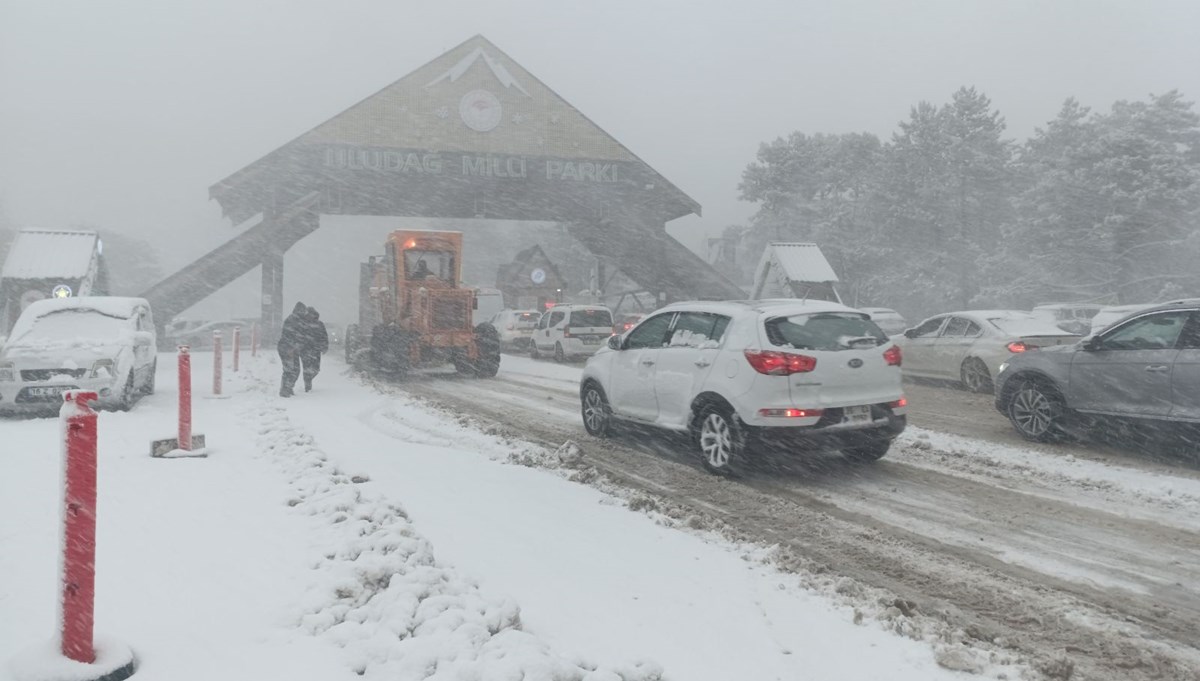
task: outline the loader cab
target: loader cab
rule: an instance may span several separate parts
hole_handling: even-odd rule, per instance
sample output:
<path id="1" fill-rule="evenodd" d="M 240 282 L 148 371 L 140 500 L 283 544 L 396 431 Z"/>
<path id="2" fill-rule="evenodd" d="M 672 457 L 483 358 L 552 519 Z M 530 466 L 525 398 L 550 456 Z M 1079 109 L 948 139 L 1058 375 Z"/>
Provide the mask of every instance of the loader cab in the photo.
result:
<path id="1" fill-rule="evenodd" d="M 453 286 L 455 270 L 455 254 L 449 251 L 429 250 L 414 247 L 403 251 L 404 275 L 406 280 L 441 284 Z"/>

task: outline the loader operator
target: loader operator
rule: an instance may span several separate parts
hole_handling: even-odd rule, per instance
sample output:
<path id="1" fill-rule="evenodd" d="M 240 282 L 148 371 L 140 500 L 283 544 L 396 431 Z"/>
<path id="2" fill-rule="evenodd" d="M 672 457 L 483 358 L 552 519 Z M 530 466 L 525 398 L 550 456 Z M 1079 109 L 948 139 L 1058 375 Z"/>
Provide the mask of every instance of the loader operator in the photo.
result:
<path id="1" fill-rule="evenodd" d="M 433 276 L 433 272 L 428 267 L 424 259 L 419 260 L 415 269 L 410 275 L 410 279 L 416 280 L 423 279 Z"/>

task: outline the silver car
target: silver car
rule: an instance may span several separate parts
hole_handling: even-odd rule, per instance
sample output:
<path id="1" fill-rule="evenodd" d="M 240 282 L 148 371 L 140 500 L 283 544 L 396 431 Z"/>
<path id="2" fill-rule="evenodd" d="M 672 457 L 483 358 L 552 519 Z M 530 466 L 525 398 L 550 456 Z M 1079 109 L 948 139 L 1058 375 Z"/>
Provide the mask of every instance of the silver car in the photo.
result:
<path id="1" fill-rule="evenodd" d="M 1163 422 L 1200 423 L 1200 301 L 1170 303 L 1139 311 L 1072 345 L 1013 355 L 1001 368 L 996 382 L 995 405 L 1025 438 L 1036 441 L 1054 440 L 1064 435 L 1071 417 L 1078 415 L 1102 419 L 1125 418 Z"/>
<path id="2" fill-rule="evenodd" d="M 1015 355 L 1049 346 L 1074 343 L 1080 336 L 1062 330 L 1049 321 L 1040 319 L 1028 312 L 1012 310 L 976 310 L 942 314 L 925 320 L 915 327 L 907 330 L 897 340 L 904 353 L 904 375 L 945 380 L 957 380 L 971 392 L 992 392 L 994 379 L 1001 365 Z"/>

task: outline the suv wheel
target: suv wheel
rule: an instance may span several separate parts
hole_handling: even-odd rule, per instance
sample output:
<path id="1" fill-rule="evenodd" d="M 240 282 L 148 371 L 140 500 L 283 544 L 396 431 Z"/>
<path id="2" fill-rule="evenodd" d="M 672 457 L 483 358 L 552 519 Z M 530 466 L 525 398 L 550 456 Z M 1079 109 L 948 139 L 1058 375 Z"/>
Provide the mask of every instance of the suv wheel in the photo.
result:
<path id="1" fill-rule="evenodd" d="M 561 363 L 566 361 L 565 353 L 560 342 L 556 342 L 555 346 L 554 357 L 555 361 Z"/>
<path id="2" fill-rule="evenodd" d="M 733 411 L 726 407 L 714 405 L 703 408 L 699 418 L 695 436 L 701 460 L 705 468 L 711 472 L 723 475 L 736 475 L 740 470 L 745 451 L 745 434 Z"/>
<path id="3" fill-rule="evenodd" d="M 976 358 L 968 358 L 962 365 L 960 372 L 961 381 L 965 388 L 971 392 L 978 393 L 988 393 L 994 390 L 990 373 L 986 365 L 980 360 Z"/>
<path id="4" fill-rule="evenodd" d="M 852 462 L 861 463 L 869 463 L 877 460 L 881 458 L 889 451 L 892 441 L 890 438 L 879 438 L 843 450 L 843 455 Z"/>
<path id="5" fill-rule="evenodd" d="M 1018 432 L 1026 439 L 1039 442 L 1047 442 L 1061 438 L 1065 411 L 1062 398 L 1056 390 L 1036 381 L 1026 381 L 1017 387 L 1009 399 L 1006 412 L 1010 420 Z"/>
<path id="6" fill-rule="evenodd" d="M 611 428 L 611 409 L 603 392 L 595 383 L 588 383 L 581 397 L 581 412 L 585 429 L 590 435 L 602 438 L 608 436 Z"/>
<path id="7" fill-rule="evenodd" d="M 540 358 L 540 353 L 537 346 L 535 342 L 531 339 L 529 343 L 529 352 L 531 359 L 536 360 Z"/>

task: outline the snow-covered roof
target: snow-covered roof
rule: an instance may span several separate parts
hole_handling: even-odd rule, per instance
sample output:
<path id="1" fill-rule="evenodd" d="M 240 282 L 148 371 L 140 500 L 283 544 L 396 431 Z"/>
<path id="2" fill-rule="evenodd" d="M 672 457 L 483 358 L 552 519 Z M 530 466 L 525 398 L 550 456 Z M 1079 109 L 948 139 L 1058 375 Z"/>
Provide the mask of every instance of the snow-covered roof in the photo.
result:
<path id="1" fill-rule="evenodd" d="M 813 282 L 835 282 L 840 281 L 816 243 L 771 243 L 764 252 L 763 261 L 772 258 L 782 270 L 788 281 Z"/>
<path id="2" fill-rule="evenodd" d="M 80 231 L 21 230 L 13 242 L 0 274 L 2 278 L 25 279 L 81 278 L 88 275 L 98 246 L 99 238 L 95 232 Z"/>

